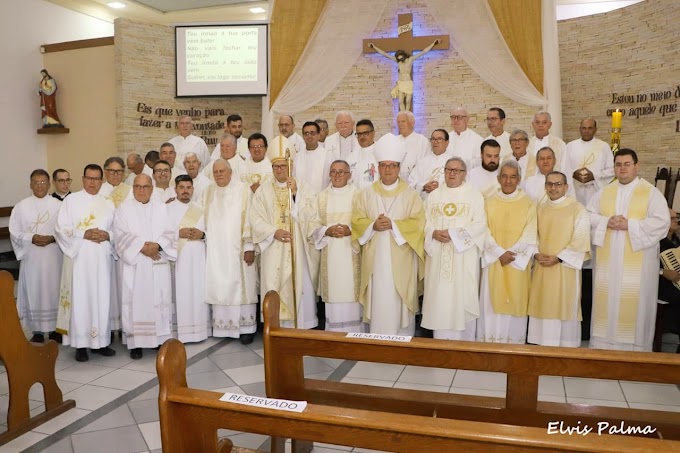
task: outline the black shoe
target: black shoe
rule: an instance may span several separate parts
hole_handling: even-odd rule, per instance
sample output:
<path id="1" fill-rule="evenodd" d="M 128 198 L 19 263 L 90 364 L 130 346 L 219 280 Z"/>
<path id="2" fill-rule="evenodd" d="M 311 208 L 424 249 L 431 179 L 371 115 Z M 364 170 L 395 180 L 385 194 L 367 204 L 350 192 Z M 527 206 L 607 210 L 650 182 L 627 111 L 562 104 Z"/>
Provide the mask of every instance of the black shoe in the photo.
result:
<path id="1" fill-rule="evenodd" d="M 89 360 L 89 357 L 87 352 L 87 348 L 77 348 L 75 359 L 79 362 L 85 362 Z"/>
<path id="2" fill-rule="evenodd" d="M 56 341 L 57 343 L 62 344 L 63 337 L 62 334 L 55 332 L 50 332 L 49 335 L 49 339 L 52 340 Z"/>
<path id="3" fill-rule="evenodd" d="M 33 334 L 32 339 L 31 337 L 30 342 L 37 343 L 44 343 L 44 335 L 41 333 L 35 333 L 37 334 Z"/>
<path id="4" fill-rule="evenodd" d="M 240 340 L 241 344 L 246 345 L 253 343 L 255 334 L 253 333 L 249 334 L 244 334 L 240 335 Z"/>
<path id="5" fill-rule="evenodd" d="M 102 348 L 98 349 L 93 349 L 90 351 L 94 354 L 97 354 L 108 357 L 116 355 L 116 351 L 111 348 L 107 346 L 107 347 Z"/>
<path id="6" fill-rule="evenodd" d="M 130 350 L 130 356 L 131 358 L 136 360 L 141 359 L 143 355 L 142 348 L 135 348 Z"/>

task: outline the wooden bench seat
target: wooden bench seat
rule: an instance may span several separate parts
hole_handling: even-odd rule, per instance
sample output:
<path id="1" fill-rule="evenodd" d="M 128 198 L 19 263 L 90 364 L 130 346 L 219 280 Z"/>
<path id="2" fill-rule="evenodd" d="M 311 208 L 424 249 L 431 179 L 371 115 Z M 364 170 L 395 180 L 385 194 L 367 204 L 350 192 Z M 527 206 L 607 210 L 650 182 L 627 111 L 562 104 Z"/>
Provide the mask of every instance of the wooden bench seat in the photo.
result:
<path id="1" fill-rule="evenodd" d="M 264 303 L 265 319 L 264 343 L 267 396 L 272 398 L 304 400 L 312 403 L 358 409 L 530 427 L 546 430 L 549 422 L 562 421 L 569 426 L 585 425 L 596 426 L 599 421 L 641 430 L 650 425 L 655 431 L 650 436 L 680 440 L 680 413 L 538 401 L 538 376 L 561 376 L 676 384 L 680 382 L 680 358 L 675 355 L 581 349 L 557 348 L 528 345 L 508 345 L 415 338 L 407 343 L 361 339 L 349 339 L 342 333 L 288 329 L 279 326 L 279 299 L 276 293 L 267 293 Z M 305 356 L 439 368 L 507 373 L 506 398 L 498 398 L 428 392 L 305 379 L 303 360 Z M 300 447 L 303 452 L 311 447 Z"/>
<path id="2" fill-rule="evenodd" d="M 187 388 L 186 379 L 186 350 L 178 340 L 169 340 L 162 347 L 156 360 L 159 380 L 159 407 L 163 453 L 206 452 L 231 452 L 231 444 L 228 440 L 218 441 L 217 430 L 222 428 L 274 436 L 278 439 L 289 438 L 397 452 L 443 452 L 447 451 L 486 452 L 495 451 L 504 452 L 585 451 L 618 453 L 625 452 L 680 451 L 680 443 L 647 438 L 614 436 L 575 436 L 549 435 L 544 428 L 505 425 L 414 415 L 406 415 L 310 403 L 302 413 L 287 412 L 220 401 L 221 393 Z"/>

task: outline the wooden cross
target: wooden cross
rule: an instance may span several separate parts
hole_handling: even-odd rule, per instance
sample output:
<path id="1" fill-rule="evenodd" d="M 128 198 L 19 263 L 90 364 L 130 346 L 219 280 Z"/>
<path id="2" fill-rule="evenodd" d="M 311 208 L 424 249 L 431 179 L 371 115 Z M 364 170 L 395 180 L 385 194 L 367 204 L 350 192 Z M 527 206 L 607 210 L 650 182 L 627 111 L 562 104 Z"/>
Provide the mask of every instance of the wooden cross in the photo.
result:
<path id="1" fill-rule="evenodd" d="M 368 47 L 368 43 L 372 43 L 386 52 L 394 52 L 398 50 L 405 50 L 409 55 L 413 55 L 414 51 L 418 50 L 422 50 L 429 45 L 437 38 L 441 41 L 433 47 L 433 50 L 442 50 L 449 49 L 449 35 L 413 36 L 413 14 L 398 14 L 398 38 L 363 39 L 363 53 L 376 53 L 374 49 Z"/>

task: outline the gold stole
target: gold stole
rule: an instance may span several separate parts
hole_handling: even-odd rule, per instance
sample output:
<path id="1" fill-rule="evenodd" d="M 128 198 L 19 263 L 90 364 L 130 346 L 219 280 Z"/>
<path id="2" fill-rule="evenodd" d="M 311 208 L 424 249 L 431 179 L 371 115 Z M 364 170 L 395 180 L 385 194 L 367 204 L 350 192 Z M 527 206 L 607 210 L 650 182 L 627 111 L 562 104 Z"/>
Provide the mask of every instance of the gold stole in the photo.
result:
<path id="1" fill-rule="evenodd" d="M 189 206 L 179 224 L 179 229 L 188 228 L 194 228 L 200 219 L 200 218 L 203 213 L 203 209 L 196 203 L 190 202 Z M 185 238 L 180 238 L 178 241 L 177 250 L 179 255 L 182 249 L 189 240 Z"/>
<path id="2" fill-rule="evenodd" d="M 558 264 L 548 267 L 538 266 L 534 267 L 529 302 L 528 314 L 533 317 L 543 319 L 575 320 L 573 316 L 575 302 L 580 299 L 580 288 L 573 284 L 576 280 L 576 273 L 581 271 Z M 574 229 L 576 219 L 579 214 L 579 206 L 574 199 L 567 199 L 559 205 L 552 205 L 548 202 L 539 205 L 538 214 L 539 252 L 550 255 L 556 255 L 572 243 L 576 251 L 586 252 L 590 250 L 589 234 L 580 234 L 577 230 L 575 238 Z M 576 320 L 581 320 L 580 306 Z"/>
<path id="3" fill-rule="evenodd" d="M 526 316 L 527 312 L 530 284 L 530 271 L 529 266 L 523 271 L 515 268 L 510 265 L 502 266 L 498 259 L 489 268 L 489 283 L 491 303 L 494 313 L 519 317 Z M 500 247 L 507 249 L 516 243 L 522 236 L 532 203 L 528 196 L 524 196 L 510 200 L 504 200 L 495 195 L 486 200 L 486 208 L 491 235 Z"/>
<path id="4" fill-rule="evenodd" d="M 116 208 L 118 208 L 122 202 L 126 199 L 130 191 L 131 186 L 125 183 L 121 183 L 114 188 L 107 198 L 113 202 Z"/>
<path id="5" fill-rule="evenodd" d="M 633 252 L 628 231 L 625 231 L 625 237 L 622 281 L 620 288 L 619 310 L 615 336 L 616 342 L 633 343 L 635 338 L 636 324 L 639 300 L 639 293 L 642 274 L 643 250 Z M 597 247 L 595 277 L 595 292 L 593 304 L 593 335 L 599 337 L 607 337 L 609 298 L 609 288 L 611 240 L 612 230 L 607 228 L 603 247 Z M 640 220 L 646 218 L 648 206 L 650 190 L 652 186 L 641 179 L 633 190 L 632 197 L 625 216 L 630 220 Z M 616 214 L 616 203 L 619 185 L 618 181 L 614 181 L 603 189 L 600 201 L 600 215 L 608 218 Z"/>

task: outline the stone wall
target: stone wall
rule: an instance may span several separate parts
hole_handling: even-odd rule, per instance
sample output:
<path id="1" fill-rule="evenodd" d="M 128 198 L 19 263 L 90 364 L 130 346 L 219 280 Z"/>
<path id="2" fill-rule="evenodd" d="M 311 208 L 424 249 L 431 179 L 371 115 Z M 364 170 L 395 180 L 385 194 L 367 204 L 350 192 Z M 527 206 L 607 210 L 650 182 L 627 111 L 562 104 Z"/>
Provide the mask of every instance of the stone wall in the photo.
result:
<path id="1" fill-rule="evenodd" d="M 222 133 L 227 114 L 238 113 L 243 117 L 244 136 L 259 130 L 261 121 L 261 97 L 175 98 L 175 45 L 174 28 L 161 25 L 144 24 L 118 18 L 115 23 L 115 56 L 117 103 L 116 107 L 117 125 L 116 141 L 118 153 L 123 156 L 135 151 L 142 155 L 152 148 L 158 150 L 161 143 L 177 135 L 176 122 L 179 114 L 186 112 L 193 117 L 195 134 L 204 137 L 211 150 Z"/>
<path id="2" fill-rule="evenodd" d="M 459 105 L 466 106 L 470 116 L 469 127 L 485 137 L 489 134 L 485 121 L 487 109 L 494 106 L 502 107 L 507 114 L 506 130 L 520 128 L 530 131 L 531 118 L 537 109 L 516 103 L 498 92 L 479 78 L 463 60 L 453 47 L 448 50 L 433 51 L 415 61 L 413 75 L 415 87 L 414 100 L 414 113 L 417 119 L 416 131 L 428 135 L 436 128 L 451 130 L 450 110 Z M 390 91 L 396 81 L 397 75 L 396 64 L 377 54 L 362 54 L 339 85 L 319 104 L 310 110 L 296 114 L 296 124 L 319 117 L 327 119 L 333 133 L 335 113 L 339 110 L 351 110 L 357 119 L 369 118 L 373 121 L 378 133 L 376 137 L 390 131 L 396 133 L 394 118 L 398 110 L 397 101 L 390 98 Z M 365 38 L 397 37 L 397 14 L 411 12 L 414 19 L 414 36 L 444 34 L 427 7 L 427 1 L 393 0 L 387 5 L 373 33 Z"/>
<path id="3" fill-rule="evenodd" d="M 680 143 L 678 103 L 680 99 L 680 2 L 669 0 L 648 0 L 628 7 L 603 14 L 567 20 L 559 22 L 560 58 L 562 77 L 563 124 L 565 140 L 578 138 L 578 123 L 583 117 L 592 116 L 598 121 L 598 137 L 608 142 L 611 122 L 608 110 L 618 108 L 625 112 L 622 127 L 621 146 L 635 149 L 640 157 L 643 177 L 653 181 L 657 166 L 670 166 L 676 169 L 680 166 L 680 154 L 678 150 Z"/>

